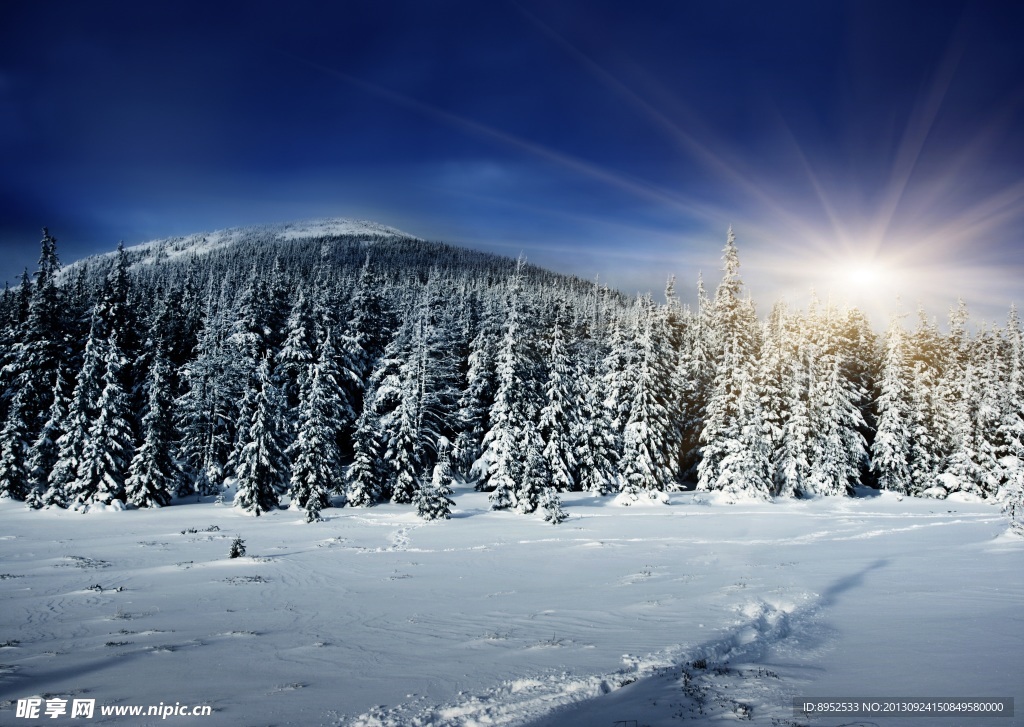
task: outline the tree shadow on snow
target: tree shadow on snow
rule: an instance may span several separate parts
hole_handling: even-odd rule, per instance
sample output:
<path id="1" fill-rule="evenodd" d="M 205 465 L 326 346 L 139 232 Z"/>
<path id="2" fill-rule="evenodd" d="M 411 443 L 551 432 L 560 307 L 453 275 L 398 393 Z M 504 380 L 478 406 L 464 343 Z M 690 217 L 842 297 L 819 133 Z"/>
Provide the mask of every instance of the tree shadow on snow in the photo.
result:
<path id="1" fill-rule="evenodd" d="M 769 660 L 784 655 L 791 656 L 819 648 L 830 639 L 831 630 L 821 618 L 821 611 L 834 605 L 845 595 L 860 587 L 868 574 L 889 564 L 888 559 L 880 559 L 856 572 L 836 580 L 817 597 L 799 607 L 788 610 L 762 601 L 751 602 L 741 610 L 744 620 L 719 637 L 707 641 L 671 659 L 669 664 L 632 664 L 603 682 L 598 696 L 558 708 L 523 727 L 563 727 L 567 725 L 611 725 L 621 723 L 652 726 L 686 721 L 753 720 L 755 724 L 769 723 L 780 725 L 798 725 L 806 722 L 794 719 L 789 694 L 792 689 L 775 670 L 807 674 L 811 669 L 797 661 L 787 663 Z M 742 694 L 761 695 L 762 705 L 755 705 L 757 698 L 745 701 Z"/>

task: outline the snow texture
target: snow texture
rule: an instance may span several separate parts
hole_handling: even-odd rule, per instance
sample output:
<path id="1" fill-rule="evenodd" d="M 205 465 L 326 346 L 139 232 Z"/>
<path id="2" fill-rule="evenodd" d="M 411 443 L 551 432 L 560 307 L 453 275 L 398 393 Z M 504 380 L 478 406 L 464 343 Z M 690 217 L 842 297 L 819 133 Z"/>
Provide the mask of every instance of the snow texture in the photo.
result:
<path id="1" fill-rule="evenodd" d="M 55 509 L 30 512 L 20 503 L 0 500 L 0 602 L 0 722 L 13 725 L 16 700 L 41 695 L 95 698 L 98 704 L 210 704 L 209 725 L 345 725 L 363 727 L 612 725 L 621 719 L 640 725 L 715 724 L 747 719 L 758 725 L 836 725 L 844 720 L 797 719 L 790 705 L 793 697 L 1015 697 L 1021 710 L 1024 666 L 1024 542 L 994 503 L 881 496 L 718 504 L 715 493 L 674 493 L 659 507 L 615 508 L 611 497 L 561 493 L 568 520 L 555 529 L 536 516 L 491 511 L 486 494 L 459 486 L 450 522 L 425 524 L 407 505 L 323 510 L 324 521 L 307 524 L 299 510 L 272 510 L 257 520 L 214 501 L 119 513 L 99 506 L 86 513 Z M 248 555 L 229 559 L 230 543 L 243 537 Z M 922 720 L 886 718 L 885 727 L 922 726 Z M 1024 724 L 1019 717 L 984 720 L 993 727 Z M 123 717 L 100 717 L 93 724 L 128 724 Z M 957 718 L 927 724 L 963 725 Z"/>

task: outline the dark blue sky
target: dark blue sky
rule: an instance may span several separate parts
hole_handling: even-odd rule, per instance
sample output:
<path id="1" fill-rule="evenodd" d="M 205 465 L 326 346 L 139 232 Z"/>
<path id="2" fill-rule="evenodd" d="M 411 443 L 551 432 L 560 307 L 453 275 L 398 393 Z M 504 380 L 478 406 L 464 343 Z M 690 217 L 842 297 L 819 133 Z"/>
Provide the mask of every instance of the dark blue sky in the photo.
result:
<path id="1" fill-rule="evenodd" d="M 1024 251 L 1024 11 L 1018 3 L 771 2 L 418 2 L 58 2 L 6 3 L 0 25 L 0 274 L 13 281 L 24 265 L 34 269 L 43 224 L 57 236 L 63 261 L 158 237 L 239 225 L 333 215 L 373 219 L 424 237 L 515 255 L 562 271 L 600 277 L 627 290 L 660 290 L 673 271 L 688 294 L 699 269 L 713 286 L 726 229 L 732 223 L 739 239 L 744 275 L 763 311 L 780 294 L 799 302 L 810 288 L 875 306 L 876 323 L 900 291 L 905 310 L 921 300 L 940 318 L 959 294 L 980 314 L 1001 318 L 1010 302 L 1020 303 Z"/>

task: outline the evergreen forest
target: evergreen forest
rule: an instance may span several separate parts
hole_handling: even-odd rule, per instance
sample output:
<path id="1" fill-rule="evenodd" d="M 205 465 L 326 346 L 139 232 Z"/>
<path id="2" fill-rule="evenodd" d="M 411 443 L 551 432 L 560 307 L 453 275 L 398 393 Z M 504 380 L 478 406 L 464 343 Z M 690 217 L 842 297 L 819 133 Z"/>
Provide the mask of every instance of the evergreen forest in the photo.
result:
<path id="1" fill-rule="evenodd" d="M 233 493 L 233 505 L 256 516 L 287 505 L 315 522 L 327 507 L 370 507 L 383 502 L 407 504 L 426 520 L 449 518 L 456 482 L 487 491 L 492 508 L 566 519 L 558 494 L 573 490 L 618 497 L 620 504 L 667 500 L 666 493 L 686 489 L 716 492 L 726 501 L 849 495 L 862 486 L 942 499 L 953 493 L 1019 504 L 1024 490 L 1024 334 L 1015 308 L 1000 325 L 972 323 L 961 301 L 940 324 L 925 311 L 895 317 L 878 333 L 859 310 L 814 302 L 802 311 L 777 303 L 761 318 L 743 286 L 735 237 L 728 232 L 719 279 L 711 293 L 697 280 L 696 306 L 682 305 L 671 278 L 662 297 L 634 296 L 518 261 L 407 236 L 378 226 L 346 233 L 269 226 L 232 230 L 228 243 L 214 244 L 202 236 L 126 248 L 61 267 L 55 238 L 44 229 L 38 267 L 0 297 L 0 495 L 40 508 L 155 507 Z"/>

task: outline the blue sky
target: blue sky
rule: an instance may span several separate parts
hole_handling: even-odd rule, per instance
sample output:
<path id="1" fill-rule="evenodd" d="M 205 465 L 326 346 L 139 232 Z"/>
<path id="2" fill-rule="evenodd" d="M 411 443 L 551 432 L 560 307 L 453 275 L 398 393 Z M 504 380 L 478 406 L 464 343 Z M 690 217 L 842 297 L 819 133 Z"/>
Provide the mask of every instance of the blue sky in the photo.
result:
<path id="1" fill-rule="evenodd" d="M 0 273 L 10 281 L 36 261 L 41 226 L 56 234 L 63 261 L 154 238 L 239 225 L 334 215 L 372 219 L 425 237 L 527 258 L 560 271 L 600 278 L 628 291 L 660 291 L 671 271 L 688 297 L 699 270 L 713 287 L 727 227 L 733 225 L 739 240 L 744 276 L 763 313 L 779 295 L 800 304 L 810 290 L 867 307 L 879 326 L 896 305 L 911 311 L 919 301 L 940 318 L 960 294 L 979 315 L 999 319 L 1020 296 L 1024 257 L 1024 9 L 1006 2 L 496 2 L 11 3 L 0 26 Z"/>

